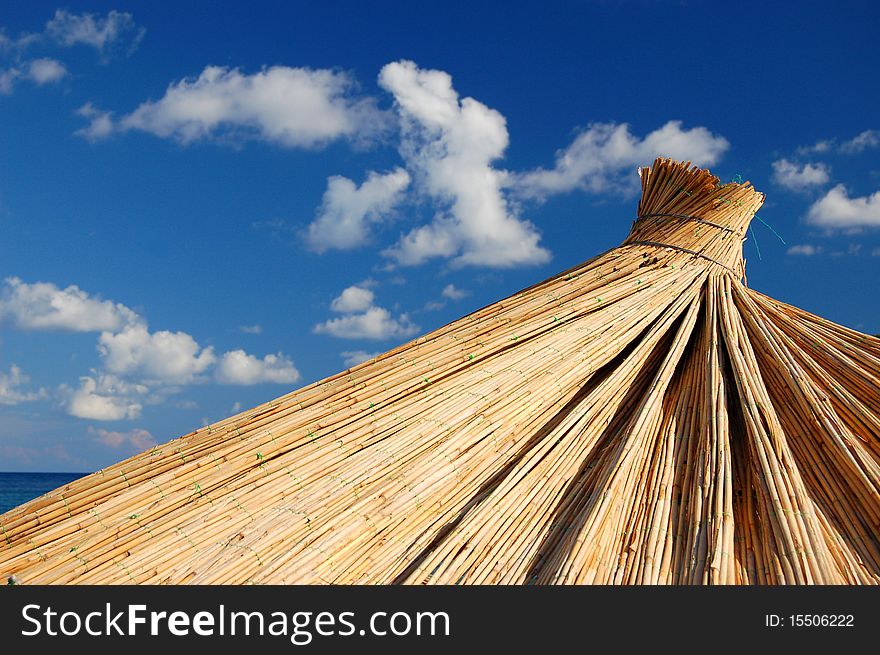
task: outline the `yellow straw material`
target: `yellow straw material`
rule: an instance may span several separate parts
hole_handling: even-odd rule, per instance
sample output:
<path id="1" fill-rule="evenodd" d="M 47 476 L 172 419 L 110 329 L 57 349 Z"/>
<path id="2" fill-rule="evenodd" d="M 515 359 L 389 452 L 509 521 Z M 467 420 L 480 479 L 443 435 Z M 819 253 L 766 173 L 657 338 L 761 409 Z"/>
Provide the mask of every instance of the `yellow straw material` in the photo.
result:
<path id="1" fill-rule="evenodd" d="M 744 285 L 742 242 L 763 197 L 747 183 L 722 184 L 707 171 L 660 158 L 641 171 L 642 197 L 631 233 L 621 246 L 344 372 L 177 439 L 65 486 L 0 516 L 0 575 L 14 575 L 24 584 L 85 583 L 209 584 L 251 583 L 578 584 L 874 584 L 880 576 L 880 341 L 753 292 Z"/>

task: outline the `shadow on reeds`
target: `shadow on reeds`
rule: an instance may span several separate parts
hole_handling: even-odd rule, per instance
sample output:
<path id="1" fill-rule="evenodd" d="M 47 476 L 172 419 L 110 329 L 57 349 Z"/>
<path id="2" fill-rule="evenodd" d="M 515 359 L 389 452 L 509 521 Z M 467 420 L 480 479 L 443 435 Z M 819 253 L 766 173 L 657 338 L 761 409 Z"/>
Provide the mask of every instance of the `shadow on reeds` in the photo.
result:
<path id="1" fill-rule="evenodd" d="M 480 489 L 460 511 L 457 516 L 441 528 L 427 546 L 392 580 L 391 584 L 404 584 L 410 582 L 409 578 L 414 575 L 436 548 L 458 527 L 468 514 L 488 498 L 507 476 L 516 469 L 525 456 L 554 431 L 569 414 L 586 398 L 617 368 L 622 364 L 661 317 L 659 317 L 644 329 L 637 338 L 627 345 L 611 360 L 595 372 L 563 407 L 535 433 L 505 465 L 482 485 Z M 645 382 L 641 384 L 634 384 L 628 393 L 624 406 L 643 393 Z M 656 353 L 661 353 L 671 337 L 663 337 L 649 360 L 653 360 Z M 674 334 L 675 330 L 681 319 L 679 316 L 670 332 Z M 566 498 L 574 489 L 572 481 L 566 493 Z"/>
<path id="2" fill-rule="evenodd" d="M 648 392 L 683 318 L 681 316 L 659 342 L 645 362 L 608 425 L 598 439 L 589 457 L 585 459 L 577 473 L 572 477 L 554 510 L 554 515 L 547 533 L 529 565 L 525 578 L 525 584 L 547 584 L 553 582 L 561 567 L 573 552 L 582 529 L 604 495 L 604 489 L 616 470 L 623 448 L 619 441 L 627 425 L 633 418 L 633 412 Z"/>

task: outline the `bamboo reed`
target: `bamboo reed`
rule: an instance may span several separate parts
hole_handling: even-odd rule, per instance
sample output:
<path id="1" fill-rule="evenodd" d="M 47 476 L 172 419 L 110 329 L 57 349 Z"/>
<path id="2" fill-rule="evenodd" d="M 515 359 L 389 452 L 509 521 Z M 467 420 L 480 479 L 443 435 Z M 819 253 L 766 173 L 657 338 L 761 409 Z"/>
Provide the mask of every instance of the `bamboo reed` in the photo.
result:
<path id="1" fill-rule="evenodd" d="M 497 584 L 875 584 L 880 581 L 880 341 L 769 298 L 746 287 L 742 246 L 749 223 L 764 199 L 750 184 L 721 184 L 710 172 L 660 158 L 641 171 L 642 196 L 631 232 L 622 245 L 358 366 L 194 432 L 67 485 L 0 516 L 0 573 L 30 584 L 330 583 Z"/>

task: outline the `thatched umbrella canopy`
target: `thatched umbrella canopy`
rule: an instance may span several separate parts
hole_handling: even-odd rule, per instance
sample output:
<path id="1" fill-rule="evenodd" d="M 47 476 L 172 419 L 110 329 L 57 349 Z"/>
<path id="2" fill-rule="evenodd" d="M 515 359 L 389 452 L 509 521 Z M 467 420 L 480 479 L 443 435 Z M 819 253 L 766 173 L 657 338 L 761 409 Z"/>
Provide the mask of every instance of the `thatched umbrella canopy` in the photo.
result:
<path id="1" fill-rule="evenodd" d="M 33 583 L 876 583 L 880 572 L 880 341 L 762 295 L 745 286 L 742 241 L 763 196 L 747 184 L 722 184 L 708 172 L 665 159 L 640 172 L 643 194 L 631 233 L 621 246 L 351 369 L 174 440 L 66 486 L 0 516 L 0 573 Z"/>

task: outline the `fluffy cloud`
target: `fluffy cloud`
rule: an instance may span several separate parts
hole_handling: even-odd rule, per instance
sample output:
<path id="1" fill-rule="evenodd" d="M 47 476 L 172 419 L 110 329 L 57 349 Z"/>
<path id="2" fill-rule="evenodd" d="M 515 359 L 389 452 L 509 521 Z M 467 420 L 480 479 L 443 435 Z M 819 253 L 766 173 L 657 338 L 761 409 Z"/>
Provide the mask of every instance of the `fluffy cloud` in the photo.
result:
<path id="1" fill-rule="evenodd" d="M 394 96 L 401 127 L 400 151 L 420 190 L 443 207 L 431 223 L 417 228 L 402 237 L 395 246 L 386 250 L 384 254 L 399 265 L 418 265 L 433 257 L 454 257 L 453 264 L 501 267 L 542 263 L 549 260 L 550 253 L 539 245 L 540 236 L 532 224 L 520 219 L 502 192 L 505 174 L 491 165 L 503 155 L 508 143 L 506 121 L 501 114 L 472 98 L 461 99 L 453 87 L 451 77 L 443 71 L 419 69 L 412 61 L 401 61 L 386 65 L 380 72 L 378 84 Z"/>
<path id="2" fill-rule="evenodd" d="M 63 64 L 55 59 L 47 58 L 41 58 L 30 61 L 28 67 L 28 77 L 40 86 L 58 81 L 67 75 L 67 70 Z"/>
<path id="3" fill-rule="evenodd" d="M 651 162 L 658 156 L 692 161 L 702 166 L 714 165 L 729 147 L 729 142 L 722 136 L 713 134 L 705 127 L 682 129 L 682 121 L 670 121 L 641 139 L 631 133 L 629 124 L 595 123 L 579 134 L 569 146 L 557 153 L 554 167 L 550 169 L 539 169 L 512 177 L 510 183 L 522 196 L 542 198 L 555 193 L 562 193 L 578 189 L 594 193 L 637 188 L 634 176 L 622 177 L 624 173 L 630 174 L 634 166 Z"/>
<path id="4" fill-rule="evenodd" d="M 16 364 L 11 364 L 8 374 L 0 370 L 0 405 L 15 405 L 20 403 L 32 401 L 46 397 L 45 389 L 41 389 L 37 392 L 31 392 L 23 391 L 21 388 L 29 382 L 29 378 Z"/>
<path id="5" fill-rule="evenodd" d="M 432 223 L 412 230 L 401 237 L 396 245 L 383 251 L 383 254 L 403 266 L 417 266 L 430 259 L 438 257 L 450 258 L 461 252 L 463 246 L 460 234 L 463 230 L 461 223 L 447 218 L 436 217 Z M 502 266 L 506 259 L 503 252 L 498 252 L 495 258 L 485 260 L 487 265 Z M 524 249 L 529 250 L 533 246 L 545 251 L 537 246 L 538 236 L 535 240 L 526 244 Z M 466 260 L 462 258 L 455 263 L 464 264 L 473 260 L 472 256 Z M 515 257 L 517 253 L 511 253 Z"/>
<path id="6" fill-rule="evenodd" d="M 262 360 L 241 350 L 236 350 L 225 353 L 217 364 L 216 375 L 217 380 L 223 384 L 246 385 L 252 385 L 265 382 L 282 383 L 293 383 L 300 379 L 300 375 L 292 361 L 281 353 L 266 355 Z"/>
<path id="7" fill-rule="evenodd" d="M 5 278 L 0 296 L 0 319 L 9 318 L 18 328 L 37 330 L 61 330 L 77 332 L 112 331 L 139 320 L 137 314 L 124 305 L 92 297 L 75 285 L 60 290 L 55 284 L 40 282 L 28 284 L 16 277 Z"/>
<path id="8" fill-rule="evenodd" d="M 262 326 L 259 324 L 252 325 L 243 325 L 239 327 L 239 331 L 246 334 L 255 334 L 257 335 L 262 333 Z"/>
<path id="9" fill-rule="evenodd" d="M 327 334 L 338 338 L 355 339 L 385 340 L 410 336 L 418 332 L 419 328 L 410 321 L 409 317 L 405 313 L 395 320 L 387 309 L 379 307 L 371 307 L 364 313 L 345 316 L 329 320 L 315 326 L 313 331 L 318 334 Z"/>
<path id="10" fill-rule="evenodd" d="M 184 384 L 193 382 L 215 362 L 213 347 L 201 348 L 192 336 L 183 332 L 160 331 L 151 333 L 144 324 L 129 325 L 117 333 L 103 332 L 99 339 L 98 349 L 103 358 L 106 369 L 112 373 L 130 376 L 137 375 L 146 380 L 153 380 L 165 383 Z"/>
<path id="11" fill-rule="evenodd" d="M 81 377 L 79 389 L 71 390 L 64 386 L 61 387 L 62 394 L 67 396 L 66 407 L 68 414 L 79 418 L 106 421 L 133 419 L 140 416 L 142 409 L 142 400 L 149 392 L 149 388 L 144 385 L 129 383 L 116 376 L 99 373 L 93 375 Z"/>
<path id="12" fill-rule="evenodd" d="M 96 141 L 107 137 L 113 132 L 114 126 L 111 112 L 102 111 L 93 106 L 92 103 L 87 103 L 77 110 L 77 114 L 89 120 L 89 124 L 85 127 L 79 129 L 74 132 L 75 136 L 80 136 L 89 141 Z"/>
<path id="13" fill-rule="evenodd" d="M 876 130 L 865 130 L 852 139 L 841 144 L 840 151 L 845 154 L 857 154 L 867 149 L 880 147 L 880 133 Z"/>
<path id="14" fill-rule="evenodd" d="M 158 403 L 184 385 L 207 381 L 212 370 L 216 381 L 226 384 L 252 385 L 261 382 L 291 383 L 301 377 L 290 359 L 281 353 L 267 355 L 260 359 L 241 350 L 226 352 L 218 359 L 212 347 L 202 347 L 189 333 L 163 330 L 151 333 L 144 319 L 122 304 L 92 297 L 74 284 L 62 290 L 52 283 L 27 284 L 14 277 L 5 279 L 0 298 L 0 319 L 7 319 L 21 329 L 100 332 L 97 346 L 103 366 L 80 379 L 79 387 L 74 390 L 62 384 L 60 391 L 68 413 L 79 418 L 111 421 L 140 416 L 144 403 Z M 0 371 L 0 403 L 12 404 L 45 396 L 45 392 L 26 394 L 19 389 L 28 380 L 14 364 L 8 375 Z M 259 334 L 262 328 L 258 325 L 241 326 L 245 333 Z"/>
<path id="15" fill-rule="evenodd" d="M 369 289 L 355 285 L 347 288 L 336 298 L 331 303 L 331 310 L 342 313 L 350 313 L 366 311 L 373 305 L 374 297 L 374 293 Z"/>
<path id="16" fill-rule="evenodd" d="M 787 251 L 788 255 L 813 256 L 822 252 L 822 247 L 809 244 L 800 244 L 791 246 Z"/>
<path id="17" fill-rule="evenodd" d="M 798 155 L 803 155 L 817 153 L 828 153 L 832 151 L 836 151 L 842 154 L 849 155 L 857 154 L 865 150 L 880 147 L 880 131 L 868 129 L 862 132 L 851 139 L 841 142 L 835 138 L 821 140 L 810 146 L 804 146 L 797 149 Z"/>
<path id="18" fill-rule="evenodd" d="M 44 35 L 40 33 L 26 32 L 22 32 L 16 37 L 12 38 L 7 35 L 4 28 L 0 25 L 0 54 L 6 54 L 8 53 L 19 54 L 32 45 L 43 39 Z"/>
<path id="19" fill-rule="evenodd" d="M 0 94 L 10 94 L 19 80 L 29 80 L 40 86 L 57 82 L 67 75 L 67 69 L 61 62 L 50 58 L 41 58 L 25 62 L 21 67 L 12 67 L 0 72 Z"/>
<path id="20" fill-rule="evenodd" d="M 843 184 L 838 184 L 830 190 L 810 207 L 807 216 L 807 221 L 814 225 L 831 229 L 843 229 L 873 227 L 880 227 L 880 190 L 868 196 L 851 198 Z"/>
<path id="21" fill-rule="evenodd" d="M 458 300 L 468 296 L 470 292 L 455 287 L 454 284 L 449 284 L 444 287 L 441 293 L 442 296 L 453 300 Z"/>
<path id="22" fill-rule="evenodd" d="M 0 71 L 0 93 L 4 94 L 8 94 L 12 92 L 15 82 L 20 75 L 20 71 L 15 68 Z"/>
<path id="23" fill-rule="evenodd" d="M 57 10 L 42 32 L 21 33 L 17 38 L 9 38 L 0 27 L 0 54 L 11 58 L 16 63 L 5 70 L 0 70 L 0 94 L 10 94 L 18 80 L 28 80 L 40 86 L 57 82 L 68 75 L 67 67 L 56 59 L 46 57 L 28 60 L 24 55 L 25 51 L 35 44 L 46 44 L 48 40 L 64 46 L 83 44 L 95 48 L 105 61 L 112 52 L 124 47 L 129 54 L 136 48 L 144 34 L 144 30 L 137 27 L 131 14 L 112 10 L 104 17 L 89 13 L 74 14 L 64 10 Z"/>
<path id="24" fill-rule="evenodd" d="M 419 327 L 411 322 L 407 314 L 403 314 L 395 319 L 386 308 L 374 306 L 374 292 L 366 287 L 372 280 L 347 288 L 331 302 L 331 310 L 347 315 L 314 325 L 313 332 L 317 334 L 327 334 L 338 338 L 357 339 L 385 340 L 410 336 L 418 331 Z"/>
<path id="25" fill-rule="evenodd" d="M 773 162 L 773 179 L 779 185 L 794 191 L 802 191 L 814 186 L 820 186 L 826 184 L 830 178 L 830 168 L 822 162 L 816 164 L 808 163 L 799 165 L 786 159 L 782 159 Z"/>
<path id="26" fill-rule="evenodd" d="M 797 154 L 802 155 L 820 153 L 818 154 L 830 152 L 834 146 L 834 140 L 828 139 L 824 140 L 821 140 L 809 146 L 802 146 L 797 149 Z"/>
<path id="27" fill-rule="evenodd" d="M 343 72 L 277 66 L 249 75 L 236 69 L 209 65 L 196 79 L 185 79 L 170 85 L 161 99 L 144 103 L 114 124 L 114 129 L 143 131 L 185 143 L 217 136 L 258 138 L 289 147 L 317 147 L 338 138 L 365 139 L 383 130 L 386 122 L 385 115 L 377 109 L 373 99 L 352 97 L 353 81 Z"/>
<path id="28" fill-rule="evenodd" d="M 344 351 L 339 354 L 343 360 L 344 365 L 350 368 L 356 366 L 373 358 L 380 354 L 379 352 L 369 352 L 362 350 L 356 350 L 352 351 Z"/>
<path id="29" fill-rule="evenodd" d="M 104 17 L 89 13 L 74 14 L 64 10 L 57 10 L 46 26 L 46 34 L 55 41 L 64 46 L 84 45 L 92 47 L 104 55 L 120 47 L 124 47 L 128 53 L 134 52 L 146 32 L 137 26 L 131 14 L 112 10 Z"/>
<path id="30" fill-rule="evenodd" d="M 151 433 L 147 430 L 135 428 L 126 432 L 112 431 L 101 428 L 96 429 L 90 426 L 89 432 L 101 443 L 109 447 L 116 449 L 126 448 L 135 452 L 142 452 L 155 446 L 157 442 Z"/>
<path id="31" fill-rule="evenodd" d="M 319 253 L 332 248 L 346 250 L 356 248 L 369 242 L 371 224 L 380 223 L 401 198 L 403 192 L 410 183 L 410 176 L 404 169 L 398 168 L 384 175 L 370 171 L 366 180 L 358 187 L 350 179 L 340 176 L 330 176 L 316 220 L 309 225 L 306 236 L 309 245 Z"/>

